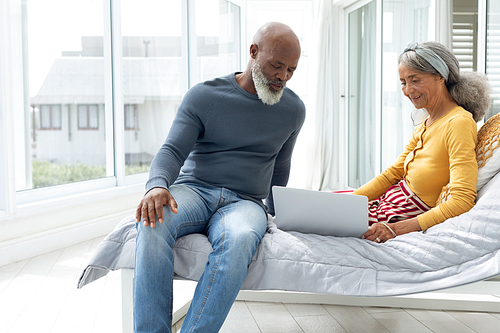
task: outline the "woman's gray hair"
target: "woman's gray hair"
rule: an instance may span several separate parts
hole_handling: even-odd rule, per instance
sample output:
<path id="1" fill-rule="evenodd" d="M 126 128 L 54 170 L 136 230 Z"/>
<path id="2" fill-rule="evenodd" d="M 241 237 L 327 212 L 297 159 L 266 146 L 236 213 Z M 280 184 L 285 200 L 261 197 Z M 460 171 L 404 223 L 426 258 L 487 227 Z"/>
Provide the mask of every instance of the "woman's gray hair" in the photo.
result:
<path id="1" fill-rule="evenodd" d="M 445 83 L 450 94 L 457 104 L 472 113 L 473 117 L 476 122 L 480 121 L 490 106 L 491 102 L 491 88 L 486 75 L 476 72 L 468 72 L 460 73 L 459 63 L 456 57 L 448 48 L 441 44 L 432 41 L 418 43 L 418 46 L 432 51 L 436 54 L 445 62 L 448 67 L 449 71 L 448 77 Z M 410 68 L 424 73 L 428 73 L 442 76 L 426 59 L 410 48 L 399 56 L 398 64 L 403 64 Z"/>

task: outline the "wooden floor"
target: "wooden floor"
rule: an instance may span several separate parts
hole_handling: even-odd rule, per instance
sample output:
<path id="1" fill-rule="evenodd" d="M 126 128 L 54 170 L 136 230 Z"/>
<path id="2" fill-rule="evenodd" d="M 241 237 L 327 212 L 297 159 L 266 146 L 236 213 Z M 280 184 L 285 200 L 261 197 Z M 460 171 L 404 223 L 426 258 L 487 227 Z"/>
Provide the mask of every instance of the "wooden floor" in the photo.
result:
<path id="1" fill-rule="evenodd" d="M 309 305 L 272 303 L 236 302 L 233 307 L 225 323 L 221 332 L 315 332 L 319 333 L 332 332 L 451 332 L 500 332 L 500 314 L 470 313 L 450 311 L 434 311 L 365 307 L 354 307 L 330 305 Z"/>
<path id="2" fill-rule="evenodd" d="M 77 280 L 89 257 L 102 239 L 98 238 L 93 240 L 17 263 L 0 267 L 0 333 L 40 333 L 51 332 L 92 333 L 96 332 L 117 333 L 121 332 L 121 312 L 120 273 L 113 272 L 81 289 L 76 289 Z M 500 314 L 447 311 L 434 311 L 386 308 L 291 304 L 239 301 L 234 304 L 221 332 L 241 333 L 264 332 L 403 332 L 448 332 L 452 333 L 473 332 L 500 332 Z M 175 331 L 179 331 L 179 322 L 175 327 Z"/>

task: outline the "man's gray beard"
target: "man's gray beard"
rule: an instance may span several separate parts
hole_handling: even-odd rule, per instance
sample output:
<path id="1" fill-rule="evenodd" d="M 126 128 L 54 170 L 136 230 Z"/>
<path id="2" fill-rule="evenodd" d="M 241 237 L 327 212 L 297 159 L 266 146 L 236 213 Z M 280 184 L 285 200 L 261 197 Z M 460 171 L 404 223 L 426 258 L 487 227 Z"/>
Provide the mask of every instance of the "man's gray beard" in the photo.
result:
<path id="1" fill-rule="evenodd" d="M 278 84 L 282 84 L 282 88 L 277 91 L 272 90 L 269 83 L 273 83 L 273 81 L 267 80 L 260 68 L 260 66 L 257 61 L 252 67 L 252 76 L 255 88 L 256 88 L 257 94 L 259 98 L 265 104 L 269 105 L 273 105 L 279 102 L 282 96 L 285 86 L 285 82 L 277 82 Z"/>

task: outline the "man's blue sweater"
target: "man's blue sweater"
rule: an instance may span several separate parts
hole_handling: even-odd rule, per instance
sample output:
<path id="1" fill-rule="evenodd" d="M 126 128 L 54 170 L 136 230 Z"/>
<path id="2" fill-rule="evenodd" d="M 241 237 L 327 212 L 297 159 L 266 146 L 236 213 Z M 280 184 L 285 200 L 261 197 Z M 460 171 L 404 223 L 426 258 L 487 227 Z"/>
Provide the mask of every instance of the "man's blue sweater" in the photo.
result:
<path id="1" fill-rule="evenodd" d="M 194 183 L 227 188 L 237 193 L 244 198 L 252 200 L 263 206 L 263 199 L 268 198 L 269 212 L 273 214 L 274 210 L 270 188 L 274 185 L 286 186 L 289 177 L 292 152 L 299 132 L 305 118 L 305 106 L 299 97 L 286 87 L 280 102 L 272 106 L 265 105 L 257 96 L 246 91 L 237 84 L 234 73 L 223 77 L 197 84 L 187 92 L 181 103 L 166 140 L 152 162 L 146 191 L 156 187 L 168 188 L 174 183 Z"/>

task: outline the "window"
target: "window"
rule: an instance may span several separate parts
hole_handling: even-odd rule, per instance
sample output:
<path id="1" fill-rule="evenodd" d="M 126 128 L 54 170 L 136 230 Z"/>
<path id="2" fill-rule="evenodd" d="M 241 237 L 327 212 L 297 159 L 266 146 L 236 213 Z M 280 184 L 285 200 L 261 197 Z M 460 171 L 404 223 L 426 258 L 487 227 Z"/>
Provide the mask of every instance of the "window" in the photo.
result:
<path id="1" fill-rule="evenodd" d="M 61 105 L 40 105 L 40 129 L 55 130 L 61 130 Z"/>
<path id="2" fill-rule="evenodd" d="M 414 108 L 411 102 L 402 94 L 398 70 L 398 57 L 408 43 L 416 41 L 424 41 L 435 40 L 435 21 L 432 16 L 435 9 L 435 1 L 427 1 L 417 2 L 408 0 L 398 1 L 383 0 L 382 45 L 382 80 L 381 92 L 382 96 L 380 142 L 380 161 L 378 173 L 390 166 L 403 151 L 413 132 L 414 126 L 410 115 Z M 397 28 L 404 26 L 404 29 Z"/>
<path id="3" fill-rule="evenodd" d="M 202 1 L 196 1 L 192 16 L 193 28 L 190 32 L 192 36 L 189 47 L 193 50 L 190 54 L 191 63 L 194 65 L 190 72 L 190 86 L 208 79 L 229 73 L 236 69 L 240 70 L 240 63 L 241 59 L 240 54 L 240 7 L 228 1 L 212 0 L 204 0 Z M 207 17 L 214 18 L 218 18 L 219 23 L 215 25 L 213 19 L 206 20 Z"/>
<path id="4" fill-rule="evenodd" d="M 23 126 L 24 132 L 14 132 L 14 140 L 21 149 L 15 148 L 16 169 L 15 188 L 19 191 L 98 178 L 113 174 L 113 169 L 109 168 L 106 173 L 106 146 L 113 143 L 107 142 L 103 129 L 99 129 L 99 114 L 98 104 L 103 103 L 105 94 L 104 80 L 105 72 L 103 53 L 103 0 L 85 0 L 72 4 L 55 0 L 22 2 L 15 0 L 10 0 L 11 6 L 23 13 L 17 22 L 15 15 L 10 23 L 12 29 L 24 38 L 17 49 L 12 50 L 20 56 L 13 61 L 24 70 L 22 91 L 16 92 L 27 97 L 25 104 L 34 106 L 14 115 Z M 91 57 L 86 57 L 90 49 L 101 49 L 100 53 L 95 54 Z M 78 132 L 83 129 L 92 129 L 85 136 Z M 93 43 L 89 43 L 89 36 L 99 36 Z M 37 124 L 41 130 L 36 132 Z M 22 31 L 14 30 L 22 27 Z M 23 133 L 31 133 L 30 137 Z"/>
<path id="5" fill-rule="evenodd" d="M 78 105 L 78 130 L 95 130 L 99 128 L 99 112 L 98 105 Z"/>
<path id="6" fill-rule="evenodd" d="M 453 44 L 452 48 L 453 52 L 459 61 L 460 69 L 462 71 L 475 71 L 478 69 L 477 64 L 477 53 L 478 13 L 478 5 L 477 1 L 453 1 L 453 27 L 452 40 Z"/>
<path id="7" fill-rule="evenodd" d="M 80 188 L 97 189 L 146 181 L 150 161 L 164 141 L 183 95 L 196 82 L 239 70 L 241 62 L 240 45 L 240 7 L 230 0 L 195 1 L 179 0 L 166 1 L 158 0 L 133 1 L 129 0 L 83 0 L 76 3 L 57 0 L 37 1 L 7 0 L 6 6 L 0 6 L 1 17 L 8 18 L 0 27 L 0 43 L 1 129 L 13 123 L 15 130 L 2 132 L 0 139 L 0 171 L 8 173 L 0 181 L 0 186 L 10 193 L 0 195 L 0 210 L 16 204 L 5 204 L 9 200 L 19 204 L 81 192 Z M 195 50 L 188 43 L 193 38 L 196 43 Z M 52 185 L 76 183 L 69 186 L 57 187 Z M 84 184 L 78 183 L 86 180 L 95 180 Z M 203 15 L 208 11 L 214 15 Z"/>
<path id="8" fill-rule="evenodd" d="M 184 63 L 188 54 L 183 48 L 183 9 L 181 0 L 167 1 L 150 0 L 138 2 L 133 0 L 122 0 L 121 5 L 121 32 L 122 54 L 115 58 L 117 63 L 121 63 L 123 88 L 118 90 L 118 99 L 114 99 L 118 108 L 124 107 L 124 125 L 119 127 L 126 130 L 118 136 L 123 136 L 123 152 L 118 155 L 117 159 L 124 158 L 125 168 L 125 174 L 130 175 L 148 171 L 150 163 L 165 139 L 175 115 L 174 106 L 179 103 L 188 87 L 187 67 Z"/>
<path id="9" fill-rule="evenodd" d="M 123 156 L 125 167 L 125 175 L 131 175 L 148 171 L 151 161 L 165 140 L 176 113 L 177 107 L 187 89 L 202 81 L 240 70 L 240 8 L 230 1 L 222 0 L 187 1 L 185 10 L 181 0 L 170 1 L 154 0 L 141 1 L 121 0 L 121 32 L 122 54 L 115 54 L 114 60 L 122 64 L 122 78 L 115 77 L 115 81 L 123 83 L 123 88 L 117 90 L 116 106 L 124 109 L 123 132 L 123 152 L 117 156 L 117 163 Z M 187 15 L 189 26 L 185 32 L 183 28 L 183 15 Z"/>
<path id="10" fill-rule="evenodd" d="M 245 61 L 241 66 L 245 68 L 247 64 L 249 47 L 256 32 L 264 23 L 275 21 L 283 23 L 291 27 L 300 40 L 302 52 L 297 69 L 294 73 L 292 78 L 286 85 L 297 94 L 306 105 L 307 115 L 303 126 L 297 140 L 292 158 L 292 164 L 288 186 L 295 187 L 309 187 L 310 164 L 311 142 L 315 135 L 314 121 L 313 102 L 311 98 L 313 82 L 316 78 L 313 63 L 314 56 L 310 55 L 315 53 L 313 39 L 314 16 L 313 9 L 313 1 L 308 0 L 276 1 L 246 0 L 245 4 L 246 12 L 246 35 L 242 42 L 242 50 Z"/>
<path id="11" fill-rule="evenodd" d="M 376 170 L 376 139 L 377 108 L 375 102 L 376 98 L 376 79 L 375 75 L 376 61 L 376 28 L 377 20 L 376 1 L 372 1 L 361 8 L 355 10 L 348 14 L 348 43 L 349 61 L 348 72 L 349 80 L 348 121 L 349 125 L 348 132 L 348 158 L 349 162 L 348 175 L 348 185 L 352 187 L 358 187 L 374 177 Z"/>
<path id="12" fill-rule="evenodd" d="M 346 81 L 348 88 L 347 98 L 348 138 L 348 147 L 347 186 L 355 188 L 364 184 L 392 164 L 403 150 L 411 136 L 414 128 L 410 116 L 413 106 L 403 95 L 400 90 L 397 59 L 408 42 L 434 40 L 434 22 L 431 18 L 435 7 L 434 1 L 417 2 L 409 0 L 392 1 L 388 0 L 363 1 L 364 6 L 356 5 L 346 9 L 347 53 L 346 57 L 347 61 L 348 77 Z M 381 12 L 376 8 L 381 4 Z"/>

